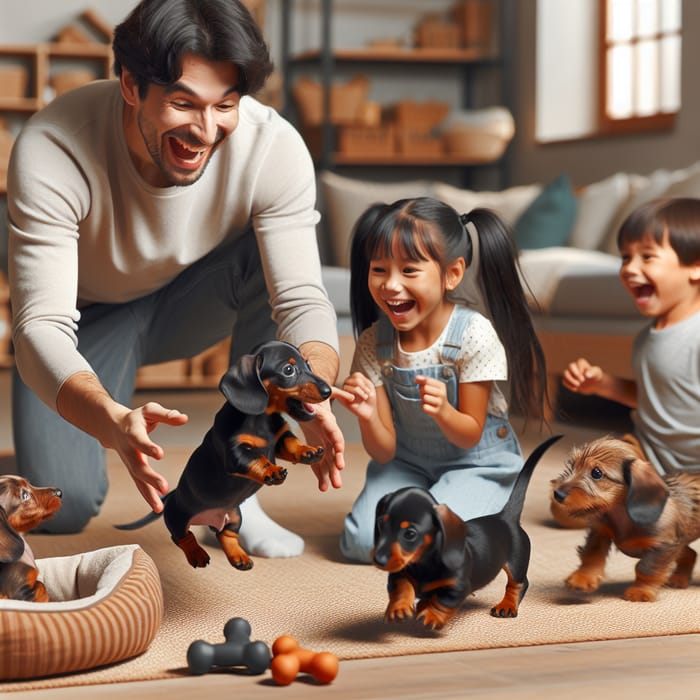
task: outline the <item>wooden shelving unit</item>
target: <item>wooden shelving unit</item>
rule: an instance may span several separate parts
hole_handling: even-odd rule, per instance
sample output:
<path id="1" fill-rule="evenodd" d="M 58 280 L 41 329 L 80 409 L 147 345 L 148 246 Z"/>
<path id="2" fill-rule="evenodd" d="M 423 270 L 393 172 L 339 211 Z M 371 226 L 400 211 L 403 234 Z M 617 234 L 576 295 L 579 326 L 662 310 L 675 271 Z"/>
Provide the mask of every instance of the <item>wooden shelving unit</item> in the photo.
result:
<path id="1" fill-rule="evenodd" d="M 474 91 L 475 79 L 486 70 L 495 71 L 501 84 L 501 104 L 514 112 L 511 79 L 512 49 L 515 33 L 515 0 L 497 0 L 497 22 L 491 47 L 448 48 L 434 47 L 383 47 L 349 48 L 331 45 L 331 28 L 334 12 L 334 0 L 321 0 L 321 39 L 319 48 L 292 54 L 292 15 L 295 4 L 294 0 L 289 0 L 282 4 L 282 25 L 283 71 L 285 78 L 285 102 L 287 106 L 287 116 L 293 118 L 292 84 L 297 70 L 312 68 L 317 71 L 327 94 L 340 67 L 363 67 L 374 75 L 380 74 L 383 68 L 400 65 L 430 68 L 441 66 L 454 71 L 456 89 L 462 92 L 461 107 L 470 109 L 489 105 L 480 105 Z M 383 154 L 339 152 L 336 148 L 336 129 L 328 120 L 328 100 L 326 100 L 326 117 L 320 128 L 319 147 L 313 147 L 318 168 L 332 170 L 344 167 L 458 168 L 466 175 L 480 168 L 496 168 L 501 187 L 508 185 L 509 177 L 508 152 L 496 161 L 485 161 L 448 154 L 425 155 L 404 153 Z M 412 90 L 407 88 L 407 96 L 412 96 Z"/>

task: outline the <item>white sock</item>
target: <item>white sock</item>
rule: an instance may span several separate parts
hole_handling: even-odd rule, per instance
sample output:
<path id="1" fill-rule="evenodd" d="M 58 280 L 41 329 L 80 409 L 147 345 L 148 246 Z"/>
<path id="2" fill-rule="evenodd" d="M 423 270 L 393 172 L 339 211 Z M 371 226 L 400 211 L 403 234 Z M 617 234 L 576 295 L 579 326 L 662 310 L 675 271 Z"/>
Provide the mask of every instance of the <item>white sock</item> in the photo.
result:
<path id="1" fill-rule="evenodd" d="M 263 510 L 255 494 L 243 502 L 240 506 L 242 522 L 239 534 L 243 548 L 251 555 L 269 558 L 280 558 L 297 556 L 301 555 L 304 549 L 304 540 L 296 534 L 284 528 L 270 518 Z"/>

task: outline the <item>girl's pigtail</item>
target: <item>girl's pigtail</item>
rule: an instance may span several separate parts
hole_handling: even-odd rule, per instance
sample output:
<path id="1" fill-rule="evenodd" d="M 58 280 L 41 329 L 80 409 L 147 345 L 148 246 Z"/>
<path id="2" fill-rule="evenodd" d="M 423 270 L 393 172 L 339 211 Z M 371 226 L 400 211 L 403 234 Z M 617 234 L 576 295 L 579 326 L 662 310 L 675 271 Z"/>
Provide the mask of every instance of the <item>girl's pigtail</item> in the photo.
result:
<path id="1" fill-rule="evenodd" d="M 367 242 L 381 214 L 386 208 L 386 204 L 376 204 L 369 207 L 360 217 L 356 223 L 352 234 L 350 256 L 350 268 L 351 272 L 350 289 L 350 307 L 354 334 L 356 338 L 378 318 L 378 310 L 372 298 L 368 288 L 368 283 L 370 260 L 367 249 Z"/>
<path id="2" fill-rule="evenodd" d="M 486 302 L 497 333 L 504 346 L 508 360 L 510 392 L 510 404 L 514 412 L 526 417 L 530 415 L 543 416 L 546 397 L 546 370 L 544 354 L 534 329 L 521 281 L 514 242 L 505 224 L 494 212 L 483 208 L 478 208 L 460 217 L 464 226 L 471 222 L 477 231 L 479 248 L 478 276 L 482 294 Z"/>

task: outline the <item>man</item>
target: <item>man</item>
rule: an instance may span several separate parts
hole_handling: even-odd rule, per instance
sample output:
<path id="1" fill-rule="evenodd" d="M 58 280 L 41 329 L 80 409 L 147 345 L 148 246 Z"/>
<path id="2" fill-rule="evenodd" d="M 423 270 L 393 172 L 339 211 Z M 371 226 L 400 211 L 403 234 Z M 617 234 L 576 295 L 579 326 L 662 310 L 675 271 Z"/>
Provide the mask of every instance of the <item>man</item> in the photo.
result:
<path id="1" fill-rule="evenodd" d="M 231 334 L 233 359 L 275 335 L 299 346 L 317 373 L 332 384 L 338 371 L 336 315 L 323 287 L 316 239 L 315 180 L 312 162 L 299 134 L 280 115 L 251 98 L 272 71 L 268 50 L 252 17 L 238 0 L 143 0 L 114 32 L 115 80 L 98 81 L 61 96 L 29 120 L 13 148 L 8 183 L 10 281 L 17 374 L 13 383 L 13 422 L 18 471 L 33 483 L 57 485 L 64 491 L 64 506 L 46 526 L 53 532 L 77 532 L 98 512 L 108 487 L 102 446 L 116 450 L 146 502 L 157 512 L 169 484 L 149 463 L 164 453 L 149 435 L 160 423 L 176 426 L 186 423 L 186 415 L 153 402 L 131 409 L 136 372 L 141 365 L 192 356 Z M 242 537 L 252 553 L 283 556 L 300 553 L 303 542 L 268 519 L 254 500 L 244 505 Z M 328 404 L 319 406 L 317 419 L 305 427 L 307 439 L 326 446 L 328 456 L 315 470 L 321 490 L 341 486 L 344 441 Z"/>

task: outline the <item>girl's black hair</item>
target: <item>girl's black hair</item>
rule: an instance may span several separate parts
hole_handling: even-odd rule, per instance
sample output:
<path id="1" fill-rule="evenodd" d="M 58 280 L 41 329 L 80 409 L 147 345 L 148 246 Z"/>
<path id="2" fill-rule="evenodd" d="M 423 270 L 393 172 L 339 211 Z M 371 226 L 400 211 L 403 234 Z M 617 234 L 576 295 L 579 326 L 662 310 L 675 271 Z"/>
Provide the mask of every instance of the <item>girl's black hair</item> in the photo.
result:
<path id="1" fill-rule="evenodd" d="M 182 72 L 182 58 L 185 53 L 193 53 L 211 61 L 226 61 L 238 66 L 241 78 L 239 94 L 252 94 L 260 90 L 272 70 L 268 48 L 253 17 L 240 0 L 142 0 L 114 31 L 113 46 L 115 59 L 114 70 L 118 77 L 125 68 L 135 78 L 141 98 L 145 97 L 150 83 L 165 86 L 175 84 Z"/>
<path id="2" fill-rule="evenodd" d="M 379 257 L 391 257 L 393 245 L 397 245 L 410 258 L 418 260 L 428 256 L 438 262 L 443 272 L 452 261 L 461 256 L 469 266 L 472 256 L 472 244 L 466 226 L 471 223 L 478 234 L 479 254 L 478 281 L 496 331 L 505 349 L 508 360 L 510 387 L 510 404 L 517 414 L 542 416 L 546 393 L 546 372 L 544 354 L 535 332 L 519 273 L 516 248 L 507 227 L 495 213 L 480 207 L 460 216 L 451 206 L 430 197 L 403 199 L 390 204 L 374 204 L 361 215 L 353 231 L 350 255 L 351 279 L 351 313 L 356 337 L 376 320 L 380 312 L 369 292 L 368 283 L 370 261 Z"/>
<path id="3" fill-rule="evenodd" d="M 623 222 L 618 233 L 617 244 L 620 250 L 625 243 L 636 242 L 649 235 L 660 245 L 663 241 L 664 233 L 668 232 L 669 243 L 678 256 L 682 265 L 691 265 L 700 261 L 700 199 L 692 198 L 660 198 L 638 206 Z"/>

